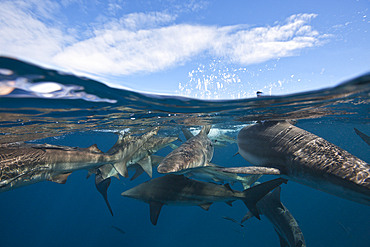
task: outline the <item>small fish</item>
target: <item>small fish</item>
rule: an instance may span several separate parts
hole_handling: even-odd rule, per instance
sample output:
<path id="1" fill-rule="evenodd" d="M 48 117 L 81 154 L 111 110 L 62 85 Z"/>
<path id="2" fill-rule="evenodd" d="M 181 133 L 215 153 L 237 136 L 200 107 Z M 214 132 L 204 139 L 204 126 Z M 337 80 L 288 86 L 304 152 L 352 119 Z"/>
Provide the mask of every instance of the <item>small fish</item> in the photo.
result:
<path id="1" fill-rule="evenodd" d="M 126 234 L 121 228 L 117 227 L 116 227 L 112 225 L 110 228 L 112 228 L 116 230 L 122 234 Z"/>
<path id="2" fill-rule="evenodd" d="M 222 218 L 225 218 L 223 219 L 229 220 L 237 224 L 242 227 L 245 227 L 243 225 L 238 222 L 234 219 L 230 217 L 226 216 L 222 216 Z"/>
<path id="3" fill-rule="evenodd" d="M 242 234 L 244 238 L 245 235 L 246 234 L 242 232 L 235 229 L 231 227 L 230 226 L 231 229 L 238 233 Z"/>

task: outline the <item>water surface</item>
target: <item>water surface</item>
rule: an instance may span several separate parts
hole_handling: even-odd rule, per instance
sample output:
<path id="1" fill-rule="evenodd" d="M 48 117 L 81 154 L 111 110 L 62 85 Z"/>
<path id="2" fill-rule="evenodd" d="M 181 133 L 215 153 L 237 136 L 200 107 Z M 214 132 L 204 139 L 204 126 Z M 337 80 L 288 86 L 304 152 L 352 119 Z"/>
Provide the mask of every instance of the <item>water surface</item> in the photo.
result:
<path id="1" fill-rule="evenodd" d="M 235 138 L 239 130 L 245 125 L 264 120 L 296 120 L 297 126 L 322 137 L 366 161 L 370 162 L 370 147 L 355 134 L 354 127 L 370 135 L 369 115 L 370 73 L 331 88 L 283 96 L 218 101 L 202 100 L 164 95 L 152 95 L 108 87 L 100 82 L 63 73 L 4 57 L 0 57 L 0 86 L 2 94 L 0 98 L 0 144 L 26 141 L 70 146 L 87 147 L 95 143 L 103 151 L 107 151 L 117 140 L 116 132 L 141 133 L 150 127 L 161 126 L 159 134 L 170 135 L 180 134 L 180 139 L 185 140 L 180 128 L 187 127 L 194 131 L 206 124 L 212 124 L 212 136 L 221 133 Z M 262 220 L 250 219 L 242 227 L 221 217 L 226 216 L 241 220 L 247 210 L 242 202 L 234 202 L 232 208 L 223 203 L 213 204 L 207 213 L 199 207 L 163 207 L 157 226 L 150 225 L 148 204 L 122 197 L 120 193 L 148 180 L 148 176 L 144 174 L 134 181 L 124 178 L 112 180 L 108 195 L 115 217 L 111 216 L 100 194 L 96 191 L 93 178 L 86 180 L 87 171 L 77 171 L 72 174 L 65 185 L 44 182 L 13 190 L 0 194 L 1 209 L 0 214 L 1 246 L 103 246 L 108 245 L 149 246 L 279 246 L 278 237 L 270 223 L 262 215 Z M 295 183 L 290 182 L 282 187 L 282 201 L 298 221 L 308 246 L 363 246 L 370 241 L 369 207 L 342 199 Z M 238 148 L 235 143 L 216 149 L 212 162 L 222 166 L 241 166 L 250 165 L 240 156 L 233 157 Z M 159 151 L 158 155 L 167 155 L 172 149 L 168 147 Z M 113 229 L 112 225 L 123 230 L 125 235 Z M 262 181 L 274 178 L 273 176 L 263 176 Z M 161 176 L 154 170 L 154 177 Z M 243 189 L 237 185 L 235 189 Z"/>

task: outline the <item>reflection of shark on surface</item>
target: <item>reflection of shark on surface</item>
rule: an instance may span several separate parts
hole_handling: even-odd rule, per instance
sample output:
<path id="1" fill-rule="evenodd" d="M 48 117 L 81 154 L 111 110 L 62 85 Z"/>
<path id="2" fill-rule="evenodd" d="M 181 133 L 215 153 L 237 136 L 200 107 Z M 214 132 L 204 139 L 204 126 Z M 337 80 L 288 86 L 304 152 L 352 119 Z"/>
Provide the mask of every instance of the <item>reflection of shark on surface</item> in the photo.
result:
<path id="1" fill-rule="evenodd" d="M 196 136 L 192 136 L 190 137 L 185 135 L 188 140 L 181 145 L 166 156 L 156 169 L 160 173 L 164 173 L 177 172 L 185 169 L 204 166 L 207 166 L 211 160 L 213 156 L 214 147 L 211 141 L 207 136 L 209 132 L 211 127 L 210 125 L 205 125 L 202 129 Z"/>
<path id="2" fill-rule="evenodd" d="M 19 143 L 3 145 L 0 146 L 0 192 L 2 192 L 28 185 L 44 181 L 51 181 L 62 184 L 66 182 L 68 177 L 73 171 L 85 169 L 97 173 L 96 184 L 99 191 L 103 196 L 110 209 L 106 196 L 106 189 L 109 185 L 109 182 L 104 180 L 110 179 L 111 174 L 103 174 L 105 170 L 112 170 L 103 168 L 106 166 L 114 167 L 117 171 L 127 171 L 126 163 L 137 150 L 150 138 L 158 132 L 158 127 L 148 132 L 133 140 L 130 136 L 120 136 L 115 145 L 106 153 L 99 150 L 95 144 L 87 148 L 78 148 L 45 144 L 35 144 Z"/>
<path id="3" fill-rule="evenodd" d="M 367 205 L 370 205 L 370 165 L 331 143 L 311 133 L 294 126 L 285 121 L 278 122 L 274 121 L 266 121 L 244 127 L 238 134 L 238 142 L 239 152 L 243 158 L 253 165 L 268 167 L 276 170 L 281 173 L 281 177 L 349 200 Z M 226 168 L 221 170 L 239 173 L 248 173 L 243 171 L 244 168 Z"/>
<path id="4" fill-rule="evenodd" d="M 215 202 L 225 202 L 229 204 L 236 200 L 242 200 L 246 206 L 250 209 L 257 218 L 259 218 L 258 212 L 256 208 L 256 203 L 265 195 L 270 191 L 287 180 L 280 178 L 266 182 L 250 188 L 242 192 L 230 189 L 230 186 L 224 185 L 218 185 L 211 183 L 203 182 L 189 179 L 181 175 L 175 175 L 169 174 L 162 177 L 150 180 L 122 193 L 122 196 L 128 197 L 148 203 L 150 206 L 150 219 L 153 225 L 156 225 L 161 209 L 163 205 L 192 206 L 198 205 L 202 207 L 203 209 L 208 210 L 211 204 Z"/>
<path id="5" fill-rule="evenodd" d="M 269 193 L 265 196 L 257 203 L 257 207 L 259 211 L 259 213 L 265 215 L 266 217 L 272 224 L 279 237 L 281 247 L 305 247 L 306 245 L 301 229 L 299 227 L 297 222 L 287 208 L 281 203 L 280 198 L 281 187 L 277 187 L 274 191 Z M 241 223 L 254 216 L 249 211 L 243 218 Z"/>

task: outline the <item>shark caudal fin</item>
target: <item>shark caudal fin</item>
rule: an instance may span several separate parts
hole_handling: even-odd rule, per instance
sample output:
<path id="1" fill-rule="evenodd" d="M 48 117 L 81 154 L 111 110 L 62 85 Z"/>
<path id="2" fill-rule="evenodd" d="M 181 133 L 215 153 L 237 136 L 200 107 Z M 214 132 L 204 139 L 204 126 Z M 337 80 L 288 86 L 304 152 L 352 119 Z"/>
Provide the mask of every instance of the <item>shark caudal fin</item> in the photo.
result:
<path id="1" fill-rule="evenodd" d="M 259 213 L 257 208 L 256 203 L 262 198 L 269 192 L 275 188 L 283 183 L 287 183 L 287 180 L 282 178 L 276 178 L 278 179 L 271 180 L 257 185 L 243 191 L 244 197 L 243 201 L 253 215 L 258 219 L 260 219 Z"/>

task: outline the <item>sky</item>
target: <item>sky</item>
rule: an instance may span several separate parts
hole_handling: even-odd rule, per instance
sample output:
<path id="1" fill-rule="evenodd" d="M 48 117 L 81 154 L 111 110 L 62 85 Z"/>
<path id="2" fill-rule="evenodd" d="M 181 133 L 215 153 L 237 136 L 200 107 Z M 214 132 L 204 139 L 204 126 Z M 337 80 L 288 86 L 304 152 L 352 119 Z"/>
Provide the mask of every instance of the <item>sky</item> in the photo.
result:
<path id="1" fill-rule="evenodd" d="M 16 0 L 8 1 L 0 0 L 0 55 L 16 58 L 35 63 L 48 68 L 54 68 L 95 79 L 111 86 L 128 88 L 134 91 L 179 95 L 204 99 L 226 99 L 255 97 L 256 91 L 263 91 L 265 95 L 283 95 L 334 86 L 342 82 L 370 71 L 370 31 L 369 0 L 347 1 L 199 1 L 194 0 L 182 1 L 171 0 L 153 1 L 94 0 L 90 1 L 78 0 Z"/>

